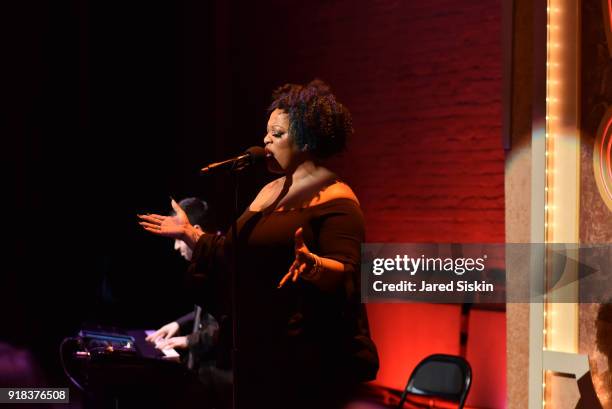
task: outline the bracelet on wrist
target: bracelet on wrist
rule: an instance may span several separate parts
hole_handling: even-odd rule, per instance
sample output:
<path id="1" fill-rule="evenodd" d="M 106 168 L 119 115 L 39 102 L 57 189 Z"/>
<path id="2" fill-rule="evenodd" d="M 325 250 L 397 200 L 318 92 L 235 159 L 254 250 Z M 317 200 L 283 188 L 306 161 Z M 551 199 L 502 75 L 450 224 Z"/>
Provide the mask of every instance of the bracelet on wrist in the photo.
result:
<path id="1" fill-rule="evenodd" d="M 314 263 L 309 272 L 305 274 L 303 274 L 303 277 L 308 280 L 316 280 L 320 275 L 323 269 L 321 257 L 313 253 L 311 253 L 312 257 L 313 257 Z"/>

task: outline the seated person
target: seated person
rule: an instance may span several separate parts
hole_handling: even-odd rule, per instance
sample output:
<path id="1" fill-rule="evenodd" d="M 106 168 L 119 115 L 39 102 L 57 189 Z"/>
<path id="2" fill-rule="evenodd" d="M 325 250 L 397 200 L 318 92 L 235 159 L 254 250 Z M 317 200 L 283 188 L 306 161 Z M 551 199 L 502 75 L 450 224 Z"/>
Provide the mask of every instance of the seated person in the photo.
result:
<path id="1" fill-rule="evenodd" d="M 192 331 L 196 313 L 193 311 L 163 326 L 145 339 L 155 344 L 157 348 L 162 349 L 173 348 L 179 350 L 189 351 L 194 359 L 194 368 L 197 368 L 200 380 L 206 390 L 207 397 L 212 401 L 215 408 L 231 408 L 232 384 L 232 372 L 227 359 L 220 358 L 228 355 L 227 351 L 219 352 L 220 344 L 219 337 L 229 338 L 229 334 L 219 334 L 219 324 L 213 315 L 203 311 L 200 320 L 200 328 L 196 331 Z M 207 221 L 208 206 L 205 202 L 197 198 L 190 197 L 180 201 L 179 205 L 185 212 L 189 221 L 196 229 L 203 231 Z M 191 249 L 184 241 L 176 239 L 173 246 L 187 261 L 191 261 L 193 253 Z"/>
<path id="2" fill-rule="evenodd" d="M 205 355 L 211 351 L 219 326 L 215 318 L 208 313 L 204 313 L 201 319 L 200 330 L 192 333 L 193 323 L 195 316 L 195 312 L 190 312 L 174 321 L 163 326 L 154 333 L 148 336 L 146 340 L 150 342 L 155 343 L 157 348 L 162 349 L 170 348 L 181 349 L 185 349 L 189 348 L 197 352 L 198 356 Z M 203 231 L 202 227 L 205 223 L 208 211 L 208 207 L 207 203 L 197 198 L 192 197 L 180 200 L 179 205 L 185 212 L 189 220 L 197 230 Z M 181 256 L 191 262 L 192 254 L 192 249 L 181 240 L 177 239 L 174 243 L 174 249 L 180 252 Z M 180 336 L 180 334 L 190 334 L 188 335 Z"/>

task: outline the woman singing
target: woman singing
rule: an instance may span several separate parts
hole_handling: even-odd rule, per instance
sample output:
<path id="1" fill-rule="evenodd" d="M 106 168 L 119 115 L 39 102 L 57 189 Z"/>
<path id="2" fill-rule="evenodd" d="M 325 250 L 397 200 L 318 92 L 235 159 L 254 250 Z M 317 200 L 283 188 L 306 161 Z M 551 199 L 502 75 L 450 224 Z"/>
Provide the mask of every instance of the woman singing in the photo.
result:
<path id="1" fill-rule="evenodd" d="M 230 269 L 235 269 L 238 325 L 237 387 L 239 407 L 293 408 L 339 408 L 353 395 L 360 382 L 374 379 L 378 368 L 377 351 L 370 338 L 365 310 L 360 301 L 360 245 L 364 239 L 364 222 L 357 198 L 349 186 L 321 164 L 321 160 L 340 152 L 352 130 L 350 113 L 335 97 L 324 82 L 316 80 L 305 86 L 288 84 L 274 91 L 266 133 L 264 140 L 268 170 L 283 175 L 265 186 L 238 220 L 236 234 L 231 231 L 225 237 L 206 233 L 192 227 L 180 207 L 173 201 L 176 216 L 142 215 L 140 224 L 150 233 L 184 240 L 193 250 L 191 272 L 205 275 L 211 285 L 219 286 L 218 294 L 224 294 L 221 283 L 226 283 Z M 229 311 L 213 311 L 213 315 L 218 316 Z"/>

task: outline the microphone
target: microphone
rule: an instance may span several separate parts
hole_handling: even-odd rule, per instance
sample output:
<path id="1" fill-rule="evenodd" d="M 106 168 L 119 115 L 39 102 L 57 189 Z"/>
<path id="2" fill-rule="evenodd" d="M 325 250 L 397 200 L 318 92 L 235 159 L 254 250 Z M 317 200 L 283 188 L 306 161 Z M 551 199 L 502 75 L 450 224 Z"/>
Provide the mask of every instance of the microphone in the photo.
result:
<path id="1" fill-rule="evenodd" d="M 259 146 L 253 146 L 246 150 L 243 154 L 223 161 L 212 163 L 208 165 L 200 170 L 200 176 L 216 170 L 220 170 L 224 169 L 232 171 L 239 171 L 256 163 L 264 159 L 265 155 L 265 149 Z"/>

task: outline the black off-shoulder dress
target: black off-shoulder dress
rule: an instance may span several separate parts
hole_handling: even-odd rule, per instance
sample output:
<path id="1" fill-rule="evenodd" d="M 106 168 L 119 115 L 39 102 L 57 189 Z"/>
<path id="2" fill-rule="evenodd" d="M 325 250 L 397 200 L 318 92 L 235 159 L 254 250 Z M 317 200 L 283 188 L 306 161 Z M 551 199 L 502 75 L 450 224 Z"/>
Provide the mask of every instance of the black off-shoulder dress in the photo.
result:
<path id="1" fill-rule="evenodd" d="M 360 246 L 364 239 L 364 219 L 358 204 L 353 199 L 337 198 L 311 207 L 263 213 L 247 210 L 237 221 L 237 244 L 231 231 L 225 236 L 204 234 L 195 247 L 190 272 L 201 278 L 210 302 L 206 307 L 218 318 L 230 313 L 230 269 L 236 268 L 237 322 L 237 365 L 239 408 L 337 407 L 351 395 L 360 382 L 374 379 L 378 368 L 377 350 L 370 338 L 365 308 L 360 302 Z M 344 279 L 334 290 L 323 291 L 311 282 L 301 279 L 277 289 L 279 282 L 295 259 L 294 241 L 295 231 L 303 227 L 303 238 L 309 250 L 322 257 L 337 260 L 344 265 Z M 221 319 L 221 325 L 227 328 L 229 321 Z"/>

